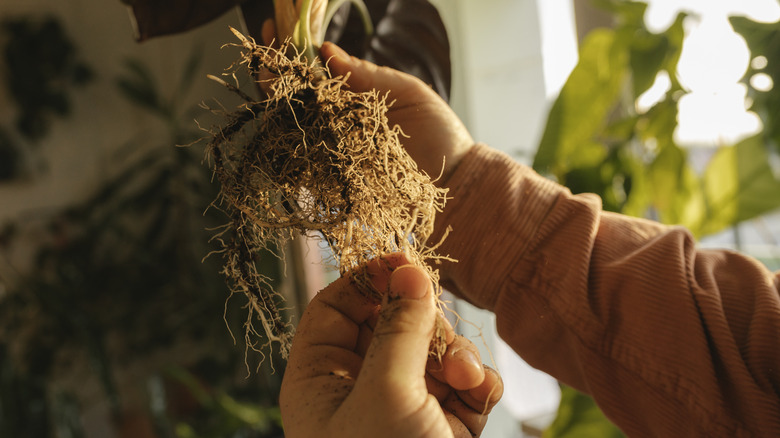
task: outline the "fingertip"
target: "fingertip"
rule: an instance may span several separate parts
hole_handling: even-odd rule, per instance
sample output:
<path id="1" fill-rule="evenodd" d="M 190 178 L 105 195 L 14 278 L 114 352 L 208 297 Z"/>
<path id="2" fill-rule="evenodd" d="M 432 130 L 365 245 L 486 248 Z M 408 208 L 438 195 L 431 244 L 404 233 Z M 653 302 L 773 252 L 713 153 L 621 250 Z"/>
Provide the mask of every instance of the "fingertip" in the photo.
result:
<path id="1" fill-rule="evenodd" d="M 432 286 L 430 277 L 422 268 L 409 264 L 398 267 L 393 272 L 390 277 L 389 290 L 389 297 L 394 298 L 421 299 L 427 296 L 431 292 Z"/>
<path id="2" fill-rule="evenodd" d="M 345 75 L 349 73 L 354 64 L 351 56 L 339 46 L 331 42 L 325 41 L 320 48 L 320 54 L 322 58 L 326 63 L 332 74 L 335 76 Z"/>
<path id="3" fill-rule="evenodd" d="M 499 373 L 495 370 L 487 365 L 483 365 L 484 373 L 484 379 L 482 383 L 469 391 L 470 395 L 477 400 L 487 403 L 490 408 L 497 403 L 503 395 L 504 387 L 503 381 Z"/>
<path id="4" fill-rule="evenodd" d="M 352 277 L 364 275 L 371 281 L 374 289 L 384 295 L 388 291 L 390 279 L 393 272 L 399 267 L 410 263 L 403 253 L 391 253 L 369 261 L 366 265 L 355 270 L 352 274 Z"/>
<path id="5" fill-rule="evenodd" d="M 461 336 L 456 339 L 442 358 L 445 379 L 450 386 L 457 390 L 466 390 L 474 388 L 480 385 L 485 380 L 485 372 L 479 354 L 470 342 L 466 340 Z"/>

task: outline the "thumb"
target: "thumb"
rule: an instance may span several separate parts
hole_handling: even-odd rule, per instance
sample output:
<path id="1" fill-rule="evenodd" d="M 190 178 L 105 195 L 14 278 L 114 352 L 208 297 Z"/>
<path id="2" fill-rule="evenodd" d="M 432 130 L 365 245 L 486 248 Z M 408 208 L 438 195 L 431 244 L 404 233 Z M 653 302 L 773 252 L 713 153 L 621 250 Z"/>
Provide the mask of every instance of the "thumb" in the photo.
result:
<path id="1" fill-rule="evenodd" d="M 433 335 L 436 313 L 431 281 L 423 269 L 410 265 L 405 265 L 396 269 L 390 277 L 389 291 L 381 310 L 359 377 L 371 382 L 381 382 L 387 384 L 402 383 L 418 377 L 422 383 L 424 377 L 430 342 Z"/>
<path id="2" fill-rule="evenodd" d="M 374 63 L 351 56 L 334 43 L 324 42 L 320 49 L 321 58 L 325 61 L 333 76 L 343 76 L 350 75 L 347 82 L 353 92 L 363 92 L 375 89 L 384 92 L 391 91 L 397 93 L 421 82 L 415 77 L 387 67 L 378 66 Z"/>

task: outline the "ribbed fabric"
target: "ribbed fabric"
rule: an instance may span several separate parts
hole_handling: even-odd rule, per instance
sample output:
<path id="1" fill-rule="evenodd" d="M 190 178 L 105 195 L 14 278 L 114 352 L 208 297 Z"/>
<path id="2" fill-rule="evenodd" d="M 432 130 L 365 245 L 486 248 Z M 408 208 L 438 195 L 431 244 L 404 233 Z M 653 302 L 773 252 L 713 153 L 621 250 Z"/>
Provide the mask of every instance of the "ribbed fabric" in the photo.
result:
<path id="1" fill-rule="evenodd" d="M 440 250 L 459 261 L 440 265 L 444 286 L 473 304 L 496 313 L 498 330 L 503 339 L 532 365 L 593 396 L 607 415 L 631 437 L 735 437 L 739 436 L 780 437 L 780 274 L 773 274 L 755 260 L 733 252 L 697 250 L 692 236 L 684 229 L 601 211 L 600 199 L 592 195 L 574 195 L 500 153 L 478 144 L 464 159 L 448 182 L 452 199 L 437 219 L 435 242 L 448 226 L 453 228 Z"/>

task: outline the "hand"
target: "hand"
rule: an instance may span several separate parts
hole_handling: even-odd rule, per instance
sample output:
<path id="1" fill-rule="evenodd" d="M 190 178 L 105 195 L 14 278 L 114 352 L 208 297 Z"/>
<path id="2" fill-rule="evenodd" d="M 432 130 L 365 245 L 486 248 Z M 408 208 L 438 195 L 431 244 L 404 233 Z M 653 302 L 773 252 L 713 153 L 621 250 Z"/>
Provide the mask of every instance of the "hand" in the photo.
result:
<path id="1" fill-rule="evenodd" d="M 327 42 L 321 46 L 320 53 L 334 76 L 350 74 L 348 81 L 351 90 L 357 92 L 369 91 L 375 89 L 382 93 L 389 93 L 388 101 L 393 103 L 387 115 L 391 126 L 398 125 L 407 137 L 402 138 L 403 145 L 421 169 L 434 179 L 441 176 L 438 185 L 444 185 L 458 164 L 474 144 L 474 140 L 461 121 L 444 100 L 424 82 L 408 74 L 386 67 L 380 67 L 372 63 L 350 56 L 335 44 Z"/>
<path id="2" fill-rule="evenodd" d="M 381 306 L 359 291 L 349 277 L 342 277 L 318 294 L 307 308 L 298 326 L 282 385 L 280 400 L 285 433 L 288 438 L 305 437 L 471 437 L 480 435 L 490 410 L 502 395 L 503 386 L 497 373 L 481 365 L 476 348 L 463 338 L 450 337 L 450 345 L 442 361 L 428 360 L 428 350 L 438 312 L 434 302 L 431 281 L 424 271 L 407 263 L 402 255 L 392 255 L 372 263 L 366 268 L 375 286 L 381 291 L 390 288 Z"/>
<path id="3" fill-rule="evenodd" d="M 376 89 L 381 93 L 389 93 L 389 102 L 393 102 L 387 115 L 390 126 L 399 125 L 406 136 L 402 141 L 404 147 L 420 168 L 441 186 L 445 186 L 447 180 L 462 159 L 474 145 L 474 140 L 459 118 L 444 100 L 426 84 L 414 76 L 386 67 L 381 67 L 367 61 L 352 57 L 334 43 L 325 42 L 320 49 L 320 56 L 327 64 L 332 74 L 336 76 L 349 74 L 347 83 L 353 92 L 364 92 Z M 261 37 L 265 45 L 278 46 L 277 26 L 274 20 L 268 19 L 262 24 Z"/>

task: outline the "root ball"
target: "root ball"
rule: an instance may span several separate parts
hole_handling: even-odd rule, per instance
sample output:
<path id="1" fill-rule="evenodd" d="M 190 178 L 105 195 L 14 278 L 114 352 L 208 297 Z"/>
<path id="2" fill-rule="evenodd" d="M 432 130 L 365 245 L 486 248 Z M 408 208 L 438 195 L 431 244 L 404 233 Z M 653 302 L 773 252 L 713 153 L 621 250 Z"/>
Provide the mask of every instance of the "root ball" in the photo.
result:
<path id="1" fill-rule="evenodd" d="M 376 91 L 360 93 L 350 91 L 343 77 L 332 78 L 320 62 L 307 63 L 301 56 L 287 57 L 288 47 L 278 50 L 243 39 L 241 60 L 225 74 L 235 78 L 238 72 L 247 73 L 268 96 L 255 100 L 240 92 L 246 102 L 233 112 L 224 126 L 213 130 L 207 153 L 221 187 L 220 197 L 214 204 L 228 213 L 231 221 L 217 237 L 223 244 L 224 270 L 233 291 L 248 296 L 251 310 L 263 325 L 267 343 L 278 341 L 284 355 L 291 339 L 291 330 L 278 311 L 278 298 L 266 278 L 258 273 L 255 264 L 257 251 L 269 248 L 269 244 L 282 245 L 296 234 L 315 231 L 329 244 L 342 275 L 351 273 L 359 284 L 371 285 L 354 270 L 370 260 L 392 252 L 405 252 L 410 261 L 426 268 L 435 282 L 439 278 L 428 262 L 438 257 L 428 241 L 433 231 L 434 217 L 444 206 L 446 190 L 436 187 L 430 177 L 419 169 L 400 143 L 402 133 L 398 127 L 389 126 L 387 118 L 388 97 Z"/>

